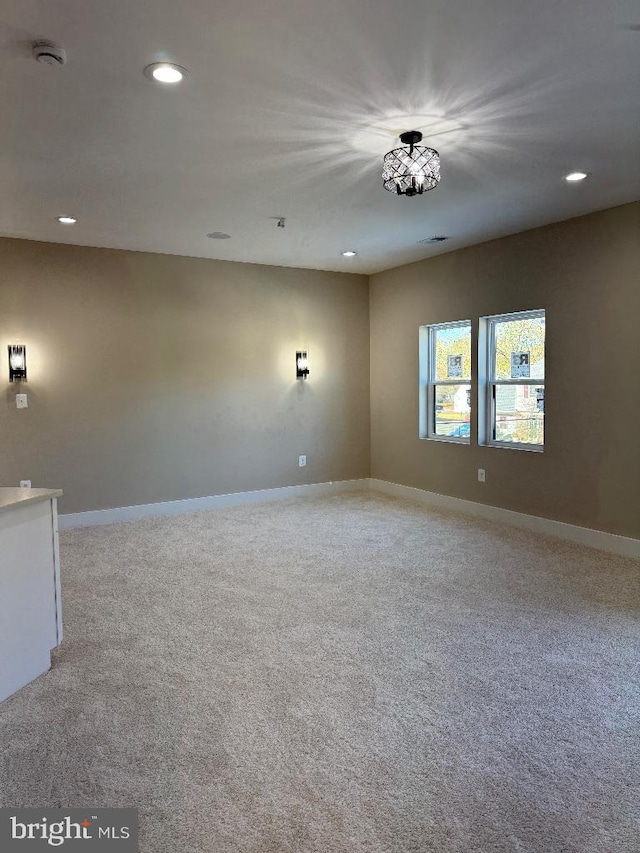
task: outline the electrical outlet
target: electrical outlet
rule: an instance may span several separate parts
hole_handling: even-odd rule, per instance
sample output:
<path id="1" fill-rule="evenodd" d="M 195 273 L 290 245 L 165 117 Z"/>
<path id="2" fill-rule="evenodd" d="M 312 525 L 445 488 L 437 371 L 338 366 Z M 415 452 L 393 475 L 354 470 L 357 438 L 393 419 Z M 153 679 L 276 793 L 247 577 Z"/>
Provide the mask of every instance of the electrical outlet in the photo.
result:
<path id="1" fill-rule="evenodd" d="M 27 394 L 25 393 L 16 394 L 16 407 L 19 409 L 26 408 L 28 407 Z"/>
<path id="2" fill-rule="evenodd" d="M 479 467 L 478 472 L 478 481 L 481 482 L 485 482 L 486 480 L 486 473 L 485 469 Z"/>
<path id="3" fill-rule="evenodd" d="M 299 458 L 299 467 L 305 467 L 307 463 L 307 459 L 306 455 L 300 455 Z"/>
<path id="4" fill-rule="evenodd" d="M 20 487 L 23 488 L 31 488 L 31 480 L 21 480 L 20 483 Z"/>

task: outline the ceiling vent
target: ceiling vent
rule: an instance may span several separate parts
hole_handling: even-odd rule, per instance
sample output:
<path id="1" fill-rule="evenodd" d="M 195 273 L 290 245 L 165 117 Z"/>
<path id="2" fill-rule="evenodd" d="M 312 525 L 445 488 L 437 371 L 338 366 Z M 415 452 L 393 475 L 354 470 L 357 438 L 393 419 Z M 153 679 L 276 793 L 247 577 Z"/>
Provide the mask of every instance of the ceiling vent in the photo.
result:
<path id="1" fill-rule="evenodd" d="M 226 233 L 222 232 L 211 232 L 206 235 L 209 239 L 222 240 L 229 239 L 230 235 Z"/>
<path id="2" fill-rule="evenodd" d="M 57 66 L 62 66 L 66 64 L 67 58 L 66 51 L 61 47 L 51 42 L 40 40 L 32 42 L 32 55 L 35 60 L 42 64 Z"/>
<path id="3" fill-rule="evenodd" d="M 433 236 L 418 241 L 417 240 L 418 244 L 427 244 L 438 243 L 443 242 L 449 239 L 449 236 L 437 235 Z"/>

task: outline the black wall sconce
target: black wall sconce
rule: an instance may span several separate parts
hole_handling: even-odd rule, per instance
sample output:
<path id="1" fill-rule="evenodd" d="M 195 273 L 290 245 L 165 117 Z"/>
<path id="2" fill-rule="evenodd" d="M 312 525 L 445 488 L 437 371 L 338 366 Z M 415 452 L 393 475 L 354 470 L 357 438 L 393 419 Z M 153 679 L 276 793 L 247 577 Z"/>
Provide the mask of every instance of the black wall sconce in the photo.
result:
<path id="1" fill-rule="evenodd" d="M 26 345 L 8 345 L 9 365 L 9 381 L 14 382 L 27 381 Z"/>
<path id="2" fill-rule="evenodd" d="M 308 363 L 308 355 L 307 351 L 296 351 L 296 379 L 308 379 L 310 373 Z"/>

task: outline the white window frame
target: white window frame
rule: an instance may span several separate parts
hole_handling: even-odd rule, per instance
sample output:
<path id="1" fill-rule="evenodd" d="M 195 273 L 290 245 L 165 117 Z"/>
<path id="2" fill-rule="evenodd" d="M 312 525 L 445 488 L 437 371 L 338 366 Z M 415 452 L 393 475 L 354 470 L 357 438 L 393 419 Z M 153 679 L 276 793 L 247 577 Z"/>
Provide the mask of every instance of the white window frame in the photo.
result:
<path id="1" fill-rule="evenodd" d="M 537 444 L 496 440 L 495 435 L 495 398 L 496 394 L 495 390 L 498 385 L 524 385 L 545 387 L 546 377 L 546 359 L 545 363 L 545 377 L 541 380 L 529 377 L 523 378 L 496 379 L 494 373 L 495 357 L 495 327 L 500 322 L 546 317 L 544 308 L 484 317 L 480 319 L 478 342 L 478 363 L 481 368 L 478 379 L 479 383 L 479 410 L 480 444 L 493 447 L 534 452 L 544 452 L 544 444 Z M 545 335 L 545 354 L 546 352 L 546 333 Z"/>
<path id="2" fill-rule="evenodd" d="M 472 375 L 468 379 L 458 379 L 436 380 L 435 376 L 436 364 L 436 334 L 439 330 L 454 328 L 464 328 L 469 330 L 470 339 L 472 335 L 472 324 L 470 320 L 457 321 L 419 326 L 419 435 L 421 439 L 466 445 L 471 445 L 470 437 L 447 436 L 435 434 L 435 386 L 468 384 L 472 391 Z M 472 422 L 470 418 L 470 434 Z"/>

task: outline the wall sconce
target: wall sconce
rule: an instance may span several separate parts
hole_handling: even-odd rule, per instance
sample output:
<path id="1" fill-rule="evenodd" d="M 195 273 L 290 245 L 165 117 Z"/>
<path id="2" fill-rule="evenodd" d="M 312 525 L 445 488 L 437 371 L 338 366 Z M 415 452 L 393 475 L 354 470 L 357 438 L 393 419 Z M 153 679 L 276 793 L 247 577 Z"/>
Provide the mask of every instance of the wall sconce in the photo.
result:
<path id="1" fill-rule="evenodd" d="M 26 345 L 8 345 L 9 365 L 9 381 L 14 382 L 27 381 L 26 351 Z"/>
<path id="2" fill-rule="evenodd" d="M 296 351 L 296 379 L 308 379 L 310 371 L 308 364 L 308 355 L 307 351 Z"/>

